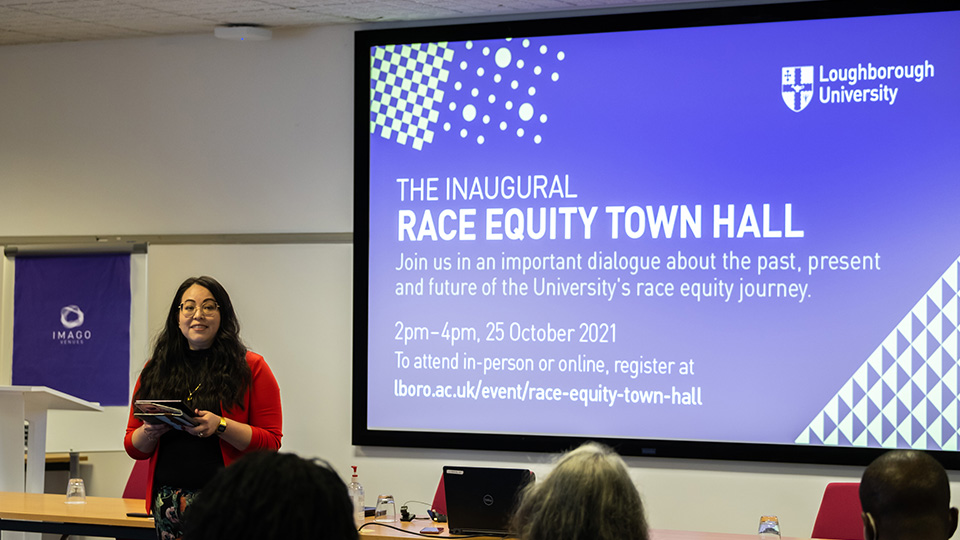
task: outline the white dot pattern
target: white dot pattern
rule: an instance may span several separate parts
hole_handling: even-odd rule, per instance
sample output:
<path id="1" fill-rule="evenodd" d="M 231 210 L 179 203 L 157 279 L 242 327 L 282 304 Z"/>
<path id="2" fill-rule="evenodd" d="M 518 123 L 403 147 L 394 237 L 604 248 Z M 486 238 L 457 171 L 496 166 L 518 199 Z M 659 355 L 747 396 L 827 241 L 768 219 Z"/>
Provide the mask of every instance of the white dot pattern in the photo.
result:
<path id="1" fill-rule="evenodd" d="M 371 58 L 371 135 L 378 131 L 382 137 L 419 150 L 434 140 L 434 131 L 430 129 L 443 115 L 442 132 L 459 135 L 459 140 L 480 145 L 500 143 L 514 139 L 540 145 L 543 140 L 549 111 L 540 110 L 539 96 L 560 80 L 561 63 L 566 54 L 535 39 L 512 40 L 508 38 L 494 40 L 385 46 L 373 48 Z M 445 101 L 443 84 L 448 83 L 449 95 Z M 446 113 L 439 107 L 446 101 Z"/>

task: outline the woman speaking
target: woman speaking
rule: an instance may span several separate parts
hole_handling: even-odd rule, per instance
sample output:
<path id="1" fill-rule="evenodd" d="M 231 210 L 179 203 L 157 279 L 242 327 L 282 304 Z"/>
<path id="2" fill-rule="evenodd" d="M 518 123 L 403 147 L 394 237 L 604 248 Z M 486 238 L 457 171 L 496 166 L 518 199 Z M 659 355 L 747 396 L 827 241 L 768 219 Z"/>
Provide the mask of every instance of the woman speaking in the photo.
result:
<path id="1" fill-rule="evenodd" d="M 194 412 L 196 425 L 177 430 L 164 423 L 145 423 L 135 416 L 135 409 L 132 405 L 124 442 L 125 450 L 133 459 L 149 459 L 149 473 L 146 491 L 147 508 L 154 516 L 159 539 L 170 540 L 182 537 L 182 515 L 195 496 L 218 471 L 249 451 L 280 449 L 282 418 L 279 388 L 275 378 L 262 356 L 247 350 L 240 337 L 238 320 L 227 292 L 214 278 L 204 276 L 183 281 L 172 300 L 163 330 L 158 335 L 150 358 L 142 370 L 132 399 L 180 399 Z"/>

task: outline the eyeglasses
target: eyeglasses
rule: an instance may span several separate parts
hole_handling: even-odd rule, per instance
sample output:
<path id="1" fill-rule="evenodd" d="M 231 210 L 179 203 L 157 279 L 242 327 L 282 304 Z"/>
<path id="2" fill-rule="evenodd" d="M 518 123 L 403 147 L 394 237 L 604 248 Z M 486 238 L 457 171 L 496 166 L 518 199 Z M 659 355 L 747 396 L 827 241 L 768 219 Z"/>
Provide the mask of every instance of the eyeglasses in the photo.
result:
<path id="1" fill-rule="evenodd" d="M 219 305 L 213 301 L 208 301 L 199 306 L 199 310 L 204 317 L 208 317 L 213 315 L 219 311 Z M 184 302 L 179 305 L 178 308 L 183 316 L 188 317 L 192 317 L 196 314 L 198 307 L 195 302 Z"/>

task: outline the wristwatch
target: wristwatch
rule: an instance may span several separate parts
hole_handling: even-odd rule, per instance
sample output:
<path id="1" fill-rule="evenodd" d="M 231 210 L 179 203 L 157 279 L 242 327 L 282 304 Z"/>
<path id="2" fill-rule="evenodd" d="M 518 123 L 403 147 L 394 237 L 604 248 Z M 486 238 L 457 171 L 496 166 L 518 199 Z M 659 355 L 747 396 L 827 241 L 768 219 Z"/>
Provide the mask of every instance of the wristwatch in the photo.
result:
<path id="1" fill-rule="evenodd" d="M 224 417 L 221 417 L 220 422 L 216 429 L 216 433 L 217 435 L 221 435 L 223 434 L 225 430 L 227 425 L 226 421 Z"/>

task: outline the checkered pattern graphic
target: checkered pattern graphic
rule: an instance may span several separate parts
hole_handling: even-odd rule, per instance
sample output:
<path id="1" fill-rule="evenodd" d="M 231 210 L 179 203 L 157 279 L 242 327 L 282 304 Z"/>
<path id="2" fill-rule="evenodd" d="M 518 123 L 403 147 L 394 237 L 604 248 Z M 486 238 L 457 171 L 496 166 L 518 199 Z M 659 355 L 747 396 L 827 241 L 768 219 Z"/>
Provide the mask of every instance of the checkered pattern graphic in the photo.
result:
<path id="1" fill-rule="evenodd" d="M 382 46 L 373 48 L 371 56 L 371 95 L 370 112 L 371 116 L 370 133 L 375 134 L 378 127 L 382 138 L 395 140 L 402 145 L 410 144 L 415 150 L 422 150 L 425 143 L 431 143 L 435 135 L 433 128 L 439 119 L 438 105 L 443 102 L 444 92 L 439 86 L 449 79 L 449 70 L 446 66 L 453 60 L 454 52 L 445 42 L 436 43 Z"/>
<path id="2" fill-rule="evenodd" d="M 960 297 L 957 292 L 960 281 L 960 258 L 946 271 L 816 416 L 795 441 L 801 444 L 894 448 L 910 448 L 958 451 L 958 428 L 960 424 L 958 362 L 958 322 L 960 318 Z"/>

